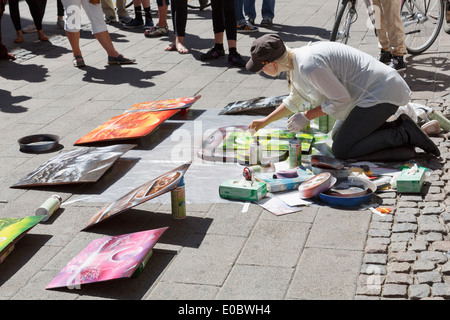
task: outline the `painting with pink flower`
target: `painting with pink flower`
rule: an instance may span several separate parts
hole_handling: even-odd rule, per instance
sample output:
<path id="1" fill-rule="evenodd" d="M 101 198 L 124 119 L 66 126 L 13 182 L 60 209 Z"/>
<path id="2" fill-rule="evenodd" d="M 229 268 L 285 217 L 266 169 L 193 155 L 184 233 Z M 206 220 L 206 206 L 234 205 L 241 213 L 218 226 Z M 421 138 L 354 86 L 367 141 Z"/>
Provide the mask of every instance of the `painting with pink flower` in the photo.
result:
<path id="1" fill-rule="evenodd" d="M 59 288 L 66 287 L 70 289 L 77 288 L 84 284 L 99 282 L 123 278 L 130 278 L 144 261 L 167 227 L 162 228 L 116 236 L 111 236 L 97 239 L 92 241 L 85 249 L 69 262 L 53 280 L 47 285 L 46 289 Z"/>

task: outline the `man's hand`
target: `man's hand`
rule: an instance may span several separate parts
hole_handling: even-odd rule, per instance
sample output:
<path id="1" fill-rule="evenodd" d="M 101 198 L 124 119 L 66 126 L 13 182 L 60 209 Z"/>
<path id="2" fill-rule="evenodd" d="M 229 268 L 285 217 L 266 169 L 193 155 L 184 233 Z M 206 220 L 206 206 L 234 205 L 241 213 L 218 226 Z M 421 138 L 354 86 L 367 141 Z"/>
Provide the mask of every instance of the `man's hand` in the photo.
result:
<path id="1" fill-rule="evenodd" d="M 288 120 L 287 129 L 291 132 L 298 132 L 302 130 L 310 121 L 305 115 L 304 113 L 296 113 Z"/>

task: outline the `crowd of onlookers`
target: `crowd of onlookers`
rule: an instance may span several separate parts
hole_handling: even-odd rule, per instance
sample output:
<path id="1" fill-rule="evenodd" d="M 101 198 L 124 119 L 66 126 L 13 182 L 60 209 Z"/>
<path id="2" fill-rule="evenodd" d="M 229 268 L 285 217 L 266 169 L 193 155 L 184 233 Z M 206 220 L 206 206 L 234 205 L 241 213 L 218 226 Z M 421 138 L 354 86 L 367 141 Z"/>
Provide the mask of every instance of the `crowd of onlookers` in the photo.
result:
<path id="1" fill-rule="evenodd" d="M 114 4 L 112 0 L 57 0 L 57 14 L 56 23 L 57 27 L 65 31 L 73 52 L 73 65 L 77 67 L 84 67 L 85 63 L 79 45 L 81 22 L 80 15 L 82 8 L 91 23 L 92 32 L 107 53 L 109 64 L 125 64 L 134 63 L 135 59 L 126 58 L 115 49 L 107 28 L 107 24 L 120 23 L 124 29 L 142 28 L 145 37 L 160 37 L 169 35 L 169 27 L 168 14 L 170 10 L 173 30 L 173 39 L 164 50 L 175 51 L 184 55 L 190 51 L 184 44 L 185 31 L 188 18 L 188 0 L 156 0 L 157 12 L 157 22 L 153 22 L 150 0 L 133 0 L 127 4 L 126 0 L 116 0 Z M 214 37 L 214 45 L 205 53 L 201 55 L 200 60 L 212 60 L 225 55 L 224 37 L 228 48 L 228 62 L 229 66 L 245 67 L 245 62 L 237 50 L 237 32 L 253 32 L 258 31 L 255 21 L 257 14 L 254 0 L 199 0 L 201 6 L 210 6 L 212 13 L 212 22 Z M 40 41 L 49 41 L 49 37 L 45 34 L 42 24 L 48 0 L 25 0 L 29 9 L 33 22 L 22 29 L 19 5 L 19 0 L 0 0 L 1 4 L 0 20 L 6 7 L 9 7 L 10 17 L 16 31 L 15 43 L 22 43 L 24 40 L 23 33 L 36 33 Z M 263 0 L 261 10 L 261 19 L 260 26 L 270 28 L 273 24 L 275 5 L 275 0 Z M 1 40 L 1 25 L 0 28 L 0 59 L 14 60 L 15 56 L 8 51 Z M 131 11 L 135 17 L 129 16 Z"/>

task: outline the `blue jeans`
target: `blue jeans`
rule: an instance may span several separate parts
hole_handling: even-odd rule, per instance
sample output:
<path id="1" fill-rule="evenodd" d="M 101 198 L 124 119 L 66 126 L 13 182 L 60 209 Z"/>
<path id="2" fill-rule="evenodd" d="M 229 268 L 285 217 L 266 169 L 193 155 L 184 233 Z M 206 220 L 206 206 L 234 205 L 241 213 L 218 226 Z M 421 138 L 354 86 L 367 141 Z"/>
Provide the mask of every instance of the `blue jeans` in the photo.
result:
<path id="1" fill-rule="evenodd" d="M 265 19 L 269 18 L 272 19 L 274 18 L 275 0 L 263 0 L 261 12 L 262 18 Z M 256 16 L 255 4 L 255 0 L 240 0 L 243 1 L 244 12 L 246 17 L 255 19 L 257 15 Z"/>
<path id="2" fill-rule="evenodd" d="M 236 23 L 239 25 L 246 23 L 246 19 L 244 15 L 244 3 L 249 0 L 237 0 L 235 1 L 236 9 Z"/>

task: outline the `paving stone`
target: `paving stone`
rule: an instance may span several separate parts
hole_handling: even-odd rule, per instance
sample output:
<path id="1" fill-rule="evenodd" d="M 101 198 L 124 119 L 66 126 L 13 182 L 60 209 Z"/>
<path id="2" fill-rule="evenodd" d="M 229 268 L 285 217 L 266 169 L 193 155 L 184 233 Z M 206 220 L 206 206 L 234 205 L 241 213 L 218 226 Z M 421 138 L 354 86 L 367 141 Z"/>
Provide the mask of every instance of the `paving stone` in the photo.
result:
<path id="1" fill-rule="evenodd" d="M 388 273 L 386 276 L 386 283 L 397 284 L 405 284 L 409 285 L 413 284 L 413 276 L 409 274 L 405 273 L 389 272 Z"/>
<path id="2" fill-rule="evenodd" d="M 437 271 L 430 271 L 428 272 L 419 272 L 417 273 L 417 277 L 419 284 L 426 283 L 430 284 L 434 283 L 438 283 L 442 281 L 442 278 L 439 272 Z"/>
<path id="3" fill-rule="evenodd" d="M 392 232 L 396 233 L 401 232 L 416 232 L 417 228 L 417 224 L 407 223 L 396 223 L 393 225 Z"/>
<path id="4" fill-rule="evenodd" d="M 415 215 L 411 213 L 400 213 L 395 216 L 395 220 L 400 223 L 417 223 L 417 219 Z"/>
<path id="5" fill-rule="evenodd" d="M 447 261 L 443 266 L 442 264 L 441 270 L 442 274 L 446 275 L 450 275 L 450 261 Z"/>
<path id="6" fill-rule="evenodd" d="M 384 287 L 382 294 L 383 297 L 400 298 L 406 298 L 407 296 L 407 291 L 408 287 L 407 285 L 391 284 L 386 284 Z"/>
<path id="7" fill-rule="evenodd" d="M 367 264 L 386 264 L 387 260 L 387 254 L 366 254 L 364 257 L 363 262 Z"/>
<path id="8" fill-rule="evenodd" d="M 426 259 L 436 263 L 442 264 L 446 262 L 447 262 L 448 258 L 447 257 L 444 253 L 433 251 L 424 251 L 419 253 L 419 257 L 423 259 Z"/>
<path id="9" fill-rule="evenodd" d="M 416 285 L 411 285 L 408 287 L 409 293 L 409 297 L 412 299 L 420 299 L 425 298 L 430 296 L 431 290 L 430 286 L 426 284 L 420 284 Z"/>
<path id="10" fill-rule="evenodd" d="M 389 272 L 410 273 L 408 272 L 411 270 L 411 266 L 410 263 L 404 262 L 400 263 L 396 262 L 390 262 L 389 264 L 388 262 L 387 268 Z"/>
<path id="11" fill-rule="evenodd" d="M 416 259 L 416 253 L 413 251 L 407 251 L 405 252 L 391 253 L 389 260 L 391 262 L 414 262 Z"/>
<path id="12" fill-rule="evenodd" d="M 407 242 L 392 242 L 389 247 L 389 250 L 392 252 L 402 252 L 406 251 L 407 246 Z"/>
<path id="13" fill-rule="evenodd" d="M 450 298 L 450 284 L 446 283 L 434 283 L 432 286 L 432 292 L 433 296 L 438 297 L 442 297 L 446 299 Z"/>
<path id="14" fill-rule="evenodd" d="M 375 274 L 380 275 L 384 275 L 387 273 L 386 268 L 386 266 L 382 264 L 363 264 L 360 272 L 363 274 L 370 275 Z"/>
<path id="15" fill-rule="evenodd" d="M 385 244 L 378 244 L 372 243 L 374 244 L 366 244 L 365 251 L 367 253 L 387 253 L 387 245 Z"/>
<path id="16" fill-rule="evenodd" d="M 413 271 L 417 273 L 418 272 L 430 271 L 434 269 L 436 264 L 428 260 L 422 259 L 419 260 L 415 261 L 413 265 Z"/>
<path id="17" fill-rule="evenodd" d="M 418 230 L 420 234 L 424 234 L 434 232 L 436 233 L 447 234 L 447 230 L 445 226 L 445 225 L 438 223 L 427 223 L 425 224 L 419 224 L 419 230 Z"/>
<path id="18" fill-rule="evenodd" d="M 435 251 L 439 251 L 446 252 L 450 251 L 450 241 L 434 241 L 430 246 L 430 250 Z"/>

